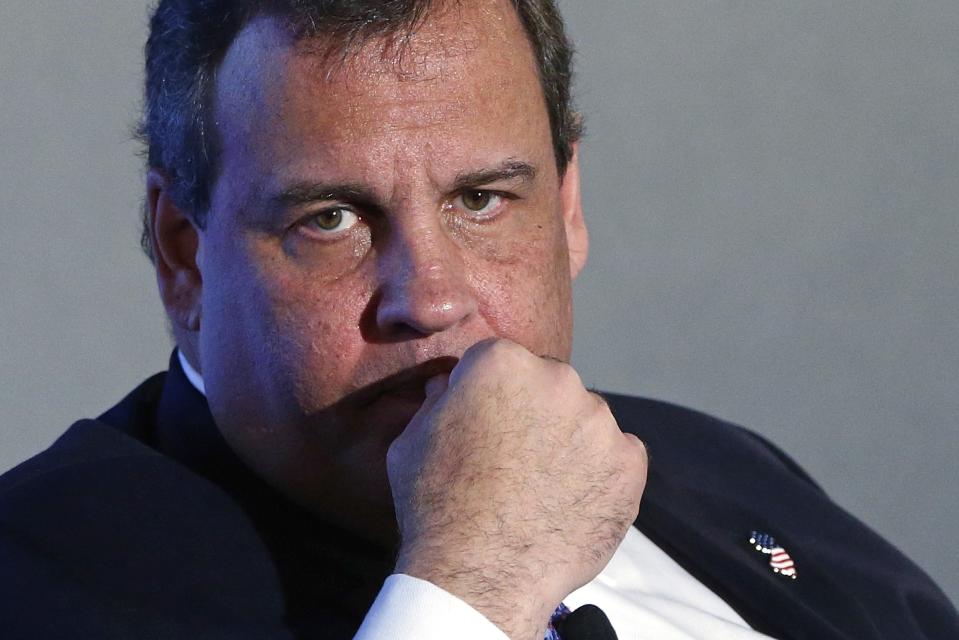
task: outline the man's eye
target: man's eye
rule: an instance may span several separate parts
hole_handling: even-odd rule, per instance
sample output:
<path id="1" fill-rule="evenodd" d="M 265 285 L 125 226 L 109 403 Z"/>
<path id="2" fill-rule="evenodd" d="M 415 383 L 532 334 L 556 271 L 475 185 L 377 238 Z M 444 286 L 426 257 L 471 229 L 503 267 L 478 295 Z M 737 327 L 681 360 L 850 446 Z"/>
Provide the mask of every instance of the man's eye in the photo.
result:
<path id="1" fill-rule="evenodd" d="M 458 198 L 463 208 L 472 214 L 482 216 L 487 215 L 491 215 L 502 202 L 503 196 L 490 191 L 480 190 L 471 190 L 462 193 Z"/>
<path id="2" fill-rule="evenodd" d="M 348 209 L 342 208 L 332 208 L 318 213 L 312 216 L 307 222 L 307 226 L 312 229 L 325 233 L 341 232 L 353 227 L 359 220 L 358 216 L 353 212 Z"/>

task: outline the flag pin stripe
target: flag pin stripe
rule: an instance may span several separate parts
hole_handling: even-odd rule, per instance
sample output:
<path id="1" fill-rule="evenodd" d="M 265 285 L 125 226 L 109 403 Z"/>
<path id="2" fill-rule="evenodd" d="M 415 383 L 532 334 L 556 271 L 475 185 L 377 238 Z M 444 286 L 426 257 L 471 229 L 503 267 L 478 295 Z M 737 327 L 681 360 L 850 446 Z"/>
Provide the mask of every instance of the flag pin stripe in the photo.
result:
<path id="1" fill-rule="evenodd" d="M 756 531 L 752 531 L 749 538 L 749 543 L 753 546 L 755 550 L 769 556 L 769 565 L 773 572 L 791 579 L 796 579 L 798 576 L 794 561 L 784 547 L 778 544 L 773 536 L 768 534 Z"/>

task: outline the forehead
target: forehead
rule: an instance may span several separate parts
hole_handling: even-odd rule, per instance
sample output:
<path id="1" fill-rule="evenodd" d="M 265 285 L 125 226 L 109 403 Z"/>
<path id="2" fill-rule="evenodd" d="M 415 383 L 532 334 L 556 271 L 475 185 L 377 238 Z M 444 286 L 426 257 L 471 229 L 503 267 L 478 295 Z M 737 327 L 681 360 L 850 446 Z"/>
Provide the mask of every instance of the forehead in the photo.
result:
<path id="1" fill-rule="evenodd" d="M 407 133 L 422 128 L 459 128 L 495 123 L 502 127 L 549 135 L 547 117 L 531 46 L 520 21 L 508 0 L 476 0 L 442 3 L 411 31 L 402 28 L 395 34 L 374 37 L 357 46 L 339 50 L 323 35 L 296 40 L 275 18 L 257 17 L 239 34 L 227 54 L 217 78 L 216 111 L 220 132 L 246 133 L 251 142 L 267 131 L 271 139 L 286 135 L 302 137 L 304 127 L 324 131 L 324 144 L 353 143 L 375 135 Z"/>

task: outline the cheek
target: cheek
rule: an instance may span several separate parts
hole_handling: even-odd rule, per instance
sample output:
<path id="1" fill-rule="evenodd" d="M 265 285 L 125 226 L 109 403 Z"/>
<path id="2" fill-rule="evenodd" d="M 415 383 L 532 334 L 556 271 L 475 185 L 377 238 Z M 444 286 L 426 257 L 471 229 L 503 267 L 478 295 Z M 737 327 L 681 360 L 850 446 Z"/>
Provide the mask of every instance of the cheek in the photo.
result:
<path id="1" fill-rule="evenodd" d="M 270 249 L 253 247 L 233 247 L 233 254 L 218 256 L 216 264 L 231 265 L 230 271 L 212 271 L 205 291 L 210 293 L 204 304 L 210 316 L 203 338 L 213 366 L 218 370 L 230 372 L 231 388 L 244 379 L 243 386 L 262 396 L 273 398 L 276 411 L 293 409 L 308 413 L 336 401 L 352 379 L 362 348 L 358 327 L 366 288 L 362 283 L 324 280 L 296 267 Z"/>
<path id="2" fill-rule="evenodd" d="M 265 306 L 269 309 L 272 339 L 276 347 L 276 359 L 281 363 L 280 368 L 291 377 L 290 383 L 301 407 L 307 410 L 314 410 L 327 405 L 338 399 L 354 380 L 363 354 L 364 344 L 360 330 L 360 321 L 369 296 L 368 286 L 361 282 L 341 280 L 335 283 L 325 283 L 301 274 L 291 274 L 276 277 L 270 283 Z"/>
<path id="3" fill-rule="evenodd" d="M 565 234 L 561 225 L 541 223 L 514 242 L 502 244 L 503 251 L 494 259 L 484 258 L 481 264 L 468 265 L 470 273 L 477 274 L 474 278 L 481 312 L 496 334 L 522 344 L 535 353 L 565 359 L 569 357 L 571 337 L 571 292 Z"/>

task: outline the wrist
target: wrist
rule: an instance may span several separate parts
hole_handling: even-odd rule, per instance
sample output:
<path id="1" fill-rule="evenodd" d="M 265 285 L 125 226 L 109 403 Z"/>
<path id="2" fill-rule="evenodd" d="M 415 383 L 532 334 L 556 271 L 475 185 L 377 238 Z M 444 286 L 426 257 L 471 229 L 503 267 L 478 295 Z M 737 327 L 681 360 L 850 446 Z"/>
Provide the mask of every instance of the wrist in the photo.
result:
<path id="1" fill-rule="evenodd" d="M 518 575 L 517 571 L 498 563 L 477 562 L 478 558 L 471 556 L 474 562 L 466 562 L 461 558 L 448 558 L 435 550 L 430 552 L 401 549 L 394 571 L 427 581 L 460 599 L 485 617 L 513 640 L 539 640 L 543 637 L 549 617 L 558 603 L 541 594 L 541 584 L 527 576 Z"/>

